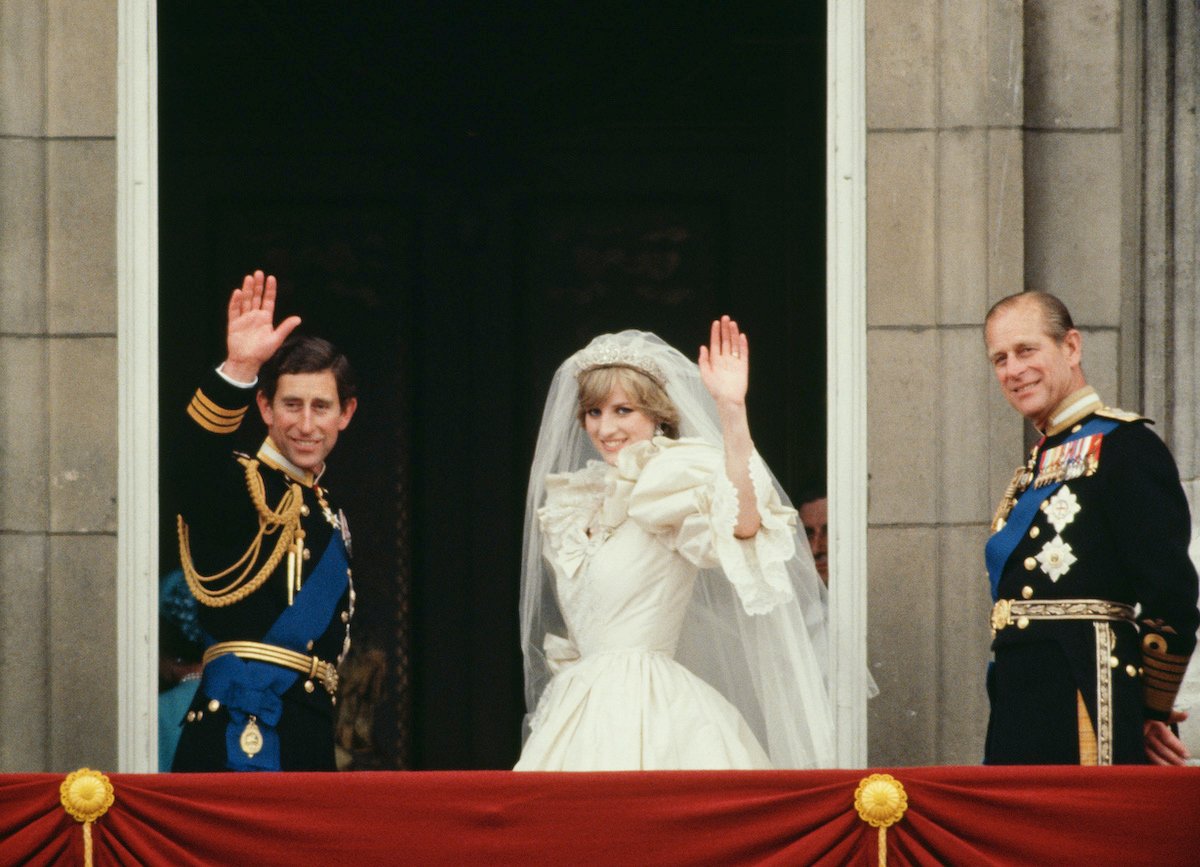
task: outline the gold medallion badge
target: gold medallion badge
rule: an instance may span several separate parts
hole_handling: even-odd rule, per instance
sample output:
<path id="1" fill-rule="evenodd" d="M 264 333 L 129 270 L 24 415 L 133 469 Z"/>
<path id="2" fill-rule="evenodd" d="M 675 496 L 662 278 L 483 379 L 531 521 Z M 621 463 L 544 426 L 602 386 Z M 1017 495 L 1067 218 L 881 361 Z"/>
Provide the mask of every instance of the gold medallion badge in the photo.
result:
<path id="1" fill-rule="evenodd" d="M 250 715 L 239 739 L 239 746 L 248 758 L 252 758 L 263 748 L 263 739 L 262 734 L 257 724 L 255 716 Z"/>

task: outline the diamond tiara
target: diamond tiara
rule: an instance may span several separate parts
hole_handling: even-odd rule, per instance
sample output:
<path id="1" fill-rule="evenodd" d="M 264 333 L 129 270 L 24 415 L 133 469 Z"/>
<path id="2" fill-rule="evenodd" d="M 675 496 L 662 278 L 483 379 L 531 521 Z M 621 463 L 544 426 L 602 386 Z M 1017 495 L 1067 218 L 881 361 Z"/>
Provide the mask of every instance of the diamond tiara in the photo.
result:
<path id="1" fill-rule="evenodd" d="M 594 347 L 590 347 L 580 351 L 575 358 L 577 377 L 587 371 L 597 368 L 619 366 L 632 368 L 648 375 L 660 385 L 665 387 L 666 379 L 659 366 L 650 356 L 613 343 L 607 343 Z"/>

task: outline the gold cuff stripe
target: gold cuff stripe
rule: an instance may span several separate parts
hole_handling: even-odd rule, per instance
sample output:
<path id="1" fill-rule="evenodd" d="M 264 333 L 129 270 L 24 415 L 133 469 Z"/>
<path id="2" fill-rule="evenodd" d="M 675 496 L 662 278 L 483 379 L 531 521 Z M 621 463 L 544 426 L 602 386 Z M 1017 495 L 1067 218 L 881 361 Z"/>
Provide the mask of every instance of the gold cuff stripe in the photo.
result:
<path id="1" fill-rule="evenodd" d="M 1144 672 L 1144 681 L 1146 689 L 1156 689 L 1162 691 L 1176 692 L 1182 681 L 1182 677 L 1168 677 L 1154 676 L 1148 672 Z"/>
<path id="2" fill-rule="evenodd" d="M 193 397 L 193 402 L 197 403 L 205 409 L 211 416 L 230 420 L 239 419 L 244 415 L 249 405 L 246 405 L 232 409 L 223 407 L 215 403 L 213 400 L 203 393 L 202 389 L 198 389 Z"/>
<path id="3" fill-rule="evenodd" d="M 1143 660 L 1143 670 L 1147 678 L 1150 678 L 1162 681 L 1178 683 L 1182 681 L 1186 670 L 1182 668 L 1164 668 L 1160 667 L 1150 660 Z"/>
<path id="4" fill-rule="evenodd" d="M 1186 665 L 1177 664 L 1176 660 L 1186 662 L 1184 657 L 1162 653 L 1143 647 L 1143 700 L 1146 706 L 1158 712 L 1166 714 L 1170 712 L 1182 681 Z"/>
<path id="5" fill-rule="evenodd" d="M 1159 653 L 1143 648 L 1143 659 L 1144 663 L 1162 671 L 1177 672 L 1181 675 L 1185 672 L 1189 661 L 1188 657 Z"/>
<path id="6" fill-rule="evenodd" d="M 233 422 L 225 422 L 223 423 L 215 422 L 206 417 L 197 407 L 196 403 L 194 402 L 187 407 L 187 414 L 201 427 L 213 433 L 224 435 L 234 433 L 239 429 L 241 421 L 240 418 Z"/>

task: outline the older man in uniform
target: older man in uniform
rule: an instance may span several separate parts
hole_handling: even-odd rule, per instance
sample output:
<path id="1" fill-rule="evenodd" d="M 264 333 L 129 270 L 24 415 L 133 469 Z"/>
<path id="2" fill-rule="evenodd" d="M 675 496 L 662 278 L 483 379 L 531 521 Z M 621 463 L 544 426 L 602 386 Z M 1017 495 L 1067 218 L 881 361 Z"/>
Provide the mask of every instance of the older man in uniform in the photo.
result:
<path id="1" fill-rule="evenodd" d="M 1187 553 L 1191 519 L 1171 453 L 1139 416 L 1106 407 L 1083 377 L 1082 339 L 1062 301 L 1047 293 L 1027 292 L 1004 298 L 989 311 L 984 327 L 987 352 L 1005 397 L 1042 434 L 1025 465 L 1018 469 L 996 513 L 986 553 L 994 603 L 992 617 L 994 662 L 987 677 L 991 708 L 984 762 L 995 764 L 1044 764 L 1183 763 L 1189 754 L 1170 726 L 1185 717 L 1172 705 L 1197 638 L 1197 575 Z"/>
<path id="2" fill-rule="evenodd" d="M 173 771 L 263 770 L 335 770 L 334 725 L 338 665 L 349 648 L 349 627 L 354 599 L 349 562 L 349 532 L 344 515 L 334 509 L 329 491 L 322 484 L 325 460 L 356 410 L 352 372 L 344 356 L 320 338 L 289 336 L 301 321 L 295 315 L 274 326 L 276 280 L 257 270 L 232 292 L 228 308 L 227 358 L 199 387 L 186 410 L 194 424 L 184 453 L 190 464 L 187 504 L 177 521 L 182 565 L 187 584 L 197 600 L 206 645 L 201 683 L 185 717 Z M 266 424 L 268 437 L 244 453 L 235 448 L 236 435 L 252 401 Z"/>

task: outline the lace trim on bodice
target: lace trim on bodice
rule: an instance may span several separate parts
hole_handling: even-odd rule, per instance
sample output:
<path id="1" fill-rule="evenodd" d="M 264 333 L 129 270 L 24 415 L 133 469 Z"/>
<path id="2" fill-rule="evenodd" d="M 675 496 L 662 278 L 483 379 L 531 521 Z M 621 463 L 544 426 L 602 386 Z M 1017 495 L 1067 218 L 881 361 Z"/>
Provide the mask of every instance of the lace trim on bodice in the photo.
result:
<path id="1" fill-rule="evenodd" d="M 574 576 L 581 566 L 608 538 L 627 516 L 628 492 L 624 487 L 632 488 L 632 483 L 619 479 L 615 468 L 601 461 L 589 461 L 583 470 L 548 476 L 546 504 L 537 511 L 544 537 L 545 553 L 556 561 L 569 578 Z"/>

